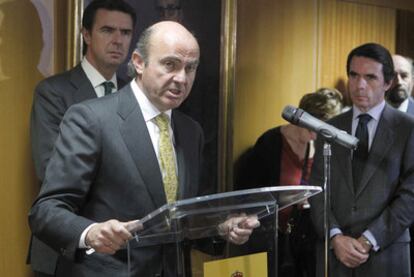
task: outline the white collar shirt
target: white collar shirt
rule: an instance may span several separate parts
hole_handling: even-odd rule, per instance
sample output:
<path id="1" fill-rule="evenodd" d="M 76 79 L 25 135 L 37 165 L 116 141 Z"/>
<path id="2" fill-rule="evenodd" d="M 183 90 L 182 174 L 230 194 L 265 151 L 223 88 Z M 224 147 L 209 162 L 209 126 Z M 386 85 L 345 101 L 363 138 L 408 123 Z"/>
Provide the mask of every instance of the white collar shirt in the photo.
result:
<path id="1" fill-rule="evenodd" d="M 110 80 L 106 80 L 92 64 L 88 61 L 86 57 L 84 57 L 81 62 L 81 66 L 92 85 L 94 89 L 97 96 L 97 97 L 101 97 L 105 95 L 103 83 L 107 81 L 111 81 L 114 85 L 112 92 L 118 91 L 118 87 L 116 75 L 115 73 Z"/>

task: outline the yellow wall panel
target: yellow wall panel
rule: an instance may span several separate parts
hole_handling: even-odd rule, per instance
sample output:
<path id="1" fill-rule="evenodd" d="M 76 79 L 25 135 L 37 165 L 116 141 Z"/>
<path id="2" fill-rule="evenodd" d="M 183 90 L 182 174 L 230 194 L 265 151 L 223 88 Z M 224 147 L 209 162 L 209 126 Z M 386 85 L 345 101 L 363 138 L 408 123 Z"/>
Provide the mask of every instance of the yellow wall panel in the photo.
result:
<path id="1" fill-rule="evenodd" d="M 345 85 L 346 79 L 346 59 L 349 52 L 358 45 L 369 42 L 376 42 L 381 44 L 388 48 L 391 52 L 395 52 L 396 20 L 396 12 L 394 9 L 330 0 L 320 0 L 320 27 L 319 70 L 318 87 L 323 86 L 336 87 L 347 95 Z"/>
<path id="2" fill-rule="evenodd" d="M 0 220 L 2 224 L 0 230 L 0 276 L 26 277 L 33 275 L 26 261 L 30 236 L 27 215 L 33 200 L 40 189 L 35 177 L 31 156 L 29 124 L 34 86 L 46 75 L 53 73 L 56 64 L 63 65 L 64 56 L 57 62 L 54 55 L 55 51 L 47 47 L 53 45 L 55 35 L 53 26 L 46 24 L 53 24 L 53 1 L 0 0 L 0 125 L 2 129 L 0 137 L 0 191 L 1 199 Z M 65 18 L 65 9 L 57 9 L 61 17 Z M 50 55 L 46 57 L 41 55 L 46 46 L 44 53 Z M 43 15 L 43 26 L 40 19 Z M 58 34 L 64 37 L 65 34 Z"/>
<path id="3" fill-rule="evenodd" d="M 258 136 L 267 129 L 285 122 L 281 117 L 281 113 L 285 105 L 290 104 L 296 105 L 302 94 L 312 91 L 315 87 L 316 81 L 316 38 L 317 27 L 316 18 L 317 8 L 316 1 L 290 0 L 273 1 L 265 0 L 252 1 L 248 0 L 240 0 L 238 4 L 237 56 L 236 61 L 236 86 L 234 104 L 235 109 L 234 120 L 234 158 L 238 156 L 244 149 L 253 144 Z"/>

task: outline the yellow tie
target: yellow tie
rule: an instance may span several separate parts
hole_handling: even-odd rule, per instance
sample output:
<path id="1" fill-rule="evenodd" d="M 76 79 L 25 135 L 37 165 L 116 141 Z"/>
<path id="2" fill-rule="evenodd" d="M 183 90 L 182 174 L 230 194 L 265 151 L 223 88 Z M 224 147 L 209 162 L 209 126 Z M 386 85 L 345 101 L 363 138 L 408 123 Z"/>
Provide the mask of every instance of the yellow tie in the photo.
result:
<path id="1" fill-rule="evenodd" d="M 177 190 L 178 184 L 178 180 L 176 172 L 176 165 L 175 161 L 174 156 L 173 146 L 170 138 L 168 117 L 165 113 L 160 113 L 155 119 L 155 124 L 159 127 L 160 131 L 159 142 L 159 155 L 162 173 L 163 173 L 163 178 L 164 188 L 166 195 L 168 204 L 176 201 Z"/>

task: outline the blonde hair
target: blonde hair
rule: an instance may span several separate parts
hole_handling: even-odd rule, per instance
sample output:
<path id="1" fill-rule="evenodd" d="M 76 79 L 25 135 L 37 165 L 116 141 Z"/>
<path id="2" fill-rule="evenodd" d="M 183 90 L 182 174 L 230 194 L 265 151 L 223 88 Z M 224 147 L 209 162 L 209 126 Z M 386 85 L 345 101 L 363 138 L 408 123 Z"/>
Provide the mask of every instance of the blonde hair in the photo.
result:
<path id="1" fill-rule="evenodd" d="M 301 99 L 298 107 L 304 110 L 313 116 L 317 118 L 325 121 L 341 113 L 343 106 L 343 96 L 338 90 L 329 88 L 320 88 L 315 92 L 309 93 L 304 95 Z"/>

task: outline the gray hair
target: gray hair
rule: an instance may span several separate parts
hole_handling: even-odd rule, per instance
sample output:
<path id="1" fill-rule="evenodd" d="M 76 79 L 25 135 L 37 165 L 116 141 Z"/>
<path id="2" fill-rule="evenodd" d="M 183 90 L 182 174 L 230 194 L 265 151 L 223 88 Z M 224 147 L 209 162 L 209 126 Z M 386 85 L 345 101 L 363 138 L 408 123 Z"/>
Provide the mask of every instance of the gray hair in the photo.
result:
<path id="1" fill-rule="evenodd" d="M 144 30 L 140 36 L 136 45 L 136 47 L 133 52 L 135 52 L 141 56 L 144 61 L 146 66 L 148 64 L 149 56 L 149 48 L 151 37 L 152 36 L 154 32 L 154 27 L 153 29 L 151 25 L 150 27 Z M 134 65 L 131 58 L 128 63 L 127 68 L 127 73 L 129 77 L 134 78 L 137 76 L 137 73 Z"/>

